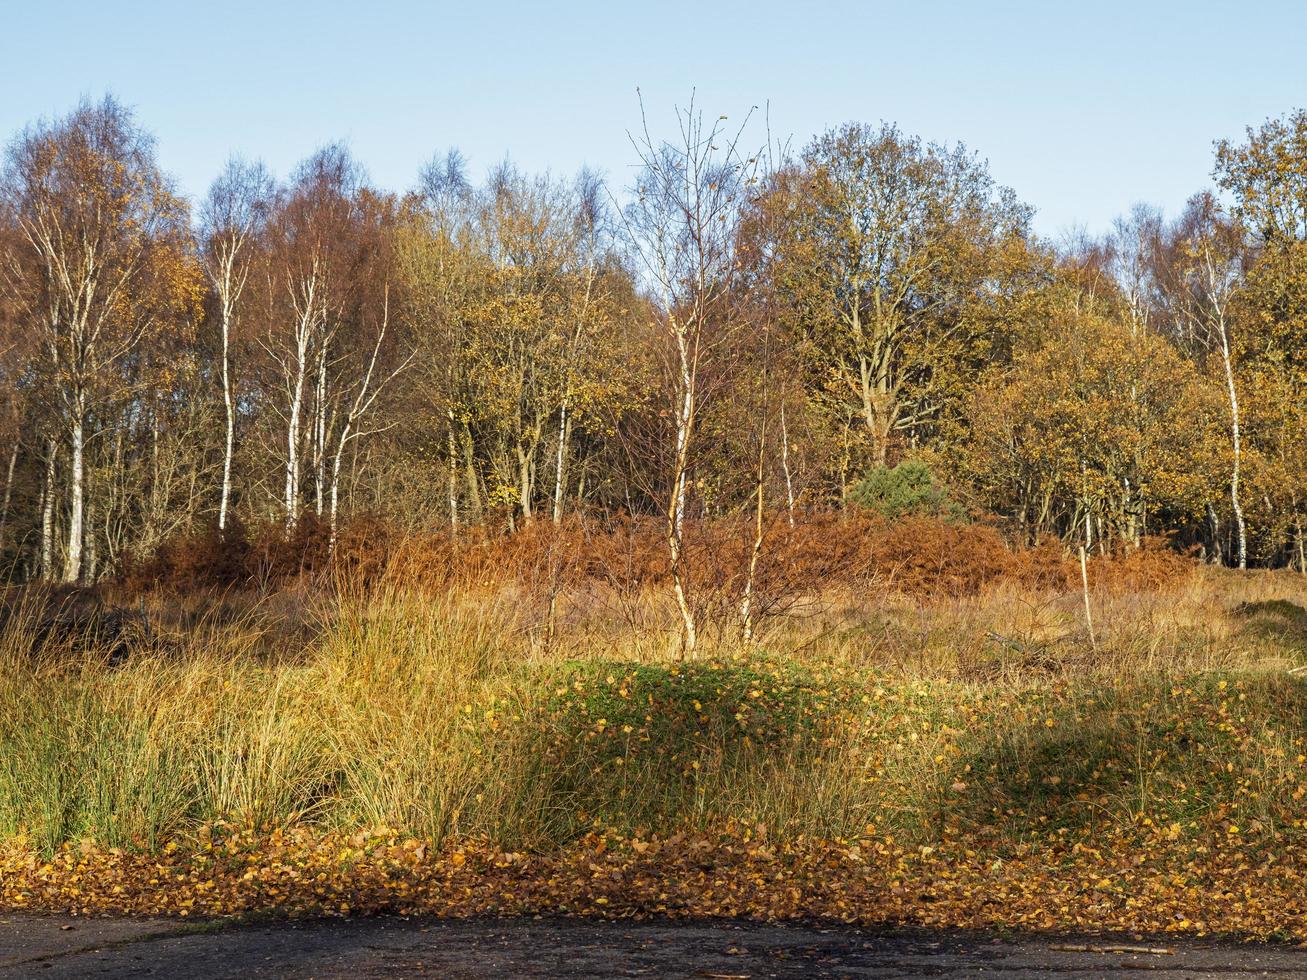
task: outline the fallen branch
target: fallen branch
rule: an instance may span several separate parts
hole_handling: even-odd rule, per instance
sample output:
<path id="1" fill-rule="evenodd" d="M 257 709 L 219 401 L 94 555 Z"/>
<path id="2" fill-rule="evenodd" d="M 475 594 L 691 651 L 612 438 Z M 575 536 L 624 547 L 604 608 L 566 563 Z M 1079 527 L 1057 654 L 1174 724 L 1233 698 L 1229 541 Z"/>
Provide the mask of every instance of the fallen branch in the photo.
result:
<path id="1" fill-rule="evenodd" d="M 1118 954 L 1123 953 L 1146 955 L 1174 955 L 1174 949 L 1159 947 L 1116 945 L 1107 946 L 1082 944 L 1070 944 L 1068 945 L 1056 945 L 1049 948 L 1055 951 L 1073 952 L 1112 953 Z"/>

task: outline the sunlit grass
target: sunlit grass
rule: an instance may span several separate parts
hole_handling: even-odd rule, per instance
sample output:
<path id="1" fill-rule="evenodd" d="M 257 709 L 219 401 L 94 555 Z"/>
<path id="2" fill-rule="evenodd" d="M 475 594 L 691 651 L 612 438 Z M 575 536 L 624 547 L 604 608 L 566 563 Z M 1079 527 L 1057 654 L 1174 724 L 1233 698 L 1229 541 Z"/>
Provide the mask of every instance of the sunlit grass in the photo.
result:
<path id="1" fill-rule="evenodd" d="M 869 825 L 911 841 L 963 834 L 1007 845 L 1041 835 L 1096 832 L 1154 822 L 1186 835 L 1228 825 L 1243 833 L 1296 834 L 1307 781 L 1307 695 L 1292 669 L 1307 655 L 1294 610 L 1307 604 L 1300 576 L 1205 573 L 1163 594 L 1098 598 L 1099 646 L 1090 648 L 1074 597 L 999 592 L 973 599 L 928 603 L 831 595 L 808 615 L 770 623 L 759 648 L 745 649 L 726 631 L 693 663 L 677 660 L 675 646 L 588 611 L 543 634 L 539 607 L 523 596 L 451 595 L 435 599 L 399 589 L 301 603 L 311 612 L 280 635 L 257 605 L 232 616 L 200 618 L 159 645 L 110 668 L 101 650 L 42 649 L 34 611 L 14 615 L 0 638 L 0 836 L 26 839 L 47 851 L 70 839 L 151 850 L 217 819 L 262 826 L 393 827 L 434 843 L 470 837 L 531 849 L 557 845 L 596 827 L 657 834 L 734 822 L 826 839 L 857 836 Z M 666 612 L 650 597 L 645 623 Z"/>

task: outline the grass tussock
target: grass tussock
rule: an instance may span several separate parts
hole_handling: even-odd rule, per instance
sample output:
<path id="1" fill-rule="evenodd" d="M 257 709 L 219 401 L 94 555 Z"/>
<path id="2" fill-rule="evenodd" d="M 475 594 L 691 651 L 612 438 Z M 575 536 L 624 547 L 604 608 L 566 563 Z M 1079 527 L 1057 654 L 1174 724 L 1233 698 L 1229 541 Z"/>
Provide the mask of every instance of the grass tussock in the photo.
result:
<path id="1" fill-rule="evenodd" d="M 388 826 L 437 845 L 466 838 L 543 851 L 602 827 L 632 834 L 758 824 L 783 837 L 852 838 L 870 827 L 924 845 L 958 835 L 1000 849 L 1034 839 L 1100 835 L 1145 825 L 1174 827 L 1177 841 L 1236 833 L 1272 841 L 1298 837 L 1307 778 L 1307 696 L 1295 671 L 1305 656 L 1301 621 L 1307 590 L 1299 576 L 1198 571 L 1160 590 L 1132 594 L 1096 589 L 1097 645 L 1089 644 L 1076 595 L 1011 587 L 926 602 L 892 594 L 876 601 L 851 588 L 771 624 L 760 647 L 745 649 L 724 630 L 701 659 L 683 663 L 648 624 L 671 624 L 671 612 L 649 597 L 639 627 L 584 591 L 557 602 L 526 590 L 428 592 L 387 587 L 327 598 L 282 594 L 263 600 L 214 599 L 203 613 L 171 601 L 173 624 L 157 616 L 148 641 L 118 662 L 92 646 L 74 653 L 46 630 L 32 603 L 11 606 L 0 642 L 0 835 L 51 852 L 71 839 L 149 851 L 221 820 L 252 827 L 311 827 L 326 832 Z"/>

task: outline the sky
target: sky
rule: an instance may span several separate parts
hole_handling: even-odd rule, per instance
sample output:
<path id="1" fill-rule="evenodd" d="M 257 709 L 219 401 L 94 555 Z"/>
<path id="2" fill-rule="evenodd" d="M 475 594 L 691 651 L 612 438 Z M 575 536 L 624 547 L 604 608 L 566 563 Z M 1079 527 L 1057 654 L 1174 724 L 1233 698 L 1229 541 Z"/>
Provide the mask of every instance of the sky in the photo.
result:
<path id="1" fill-rule="evenodd" d="M 66 112 L 81 98 L 113 93 L 158 139 L 158 157 L 186 195 L 200 196 L 230 154 L 262 159 L 280 176 L 323 143 L 343 139 L 381 188 L 408 190 L 424 160 L 452 145 L 460 148 L 478 177 L 506 156 L 526 170 L 568 175 L 585 164 L 604 172 L 615 188 L 629 186 L 635 155 L 627 133 L 640 125 L 639 88 L 655 135 L 673 135 L 675 108 L 694 94 L 706 112 L 739 120 L 753 107 L 797 151 L 815 134 L 849 121 L 892 122 L 930 142 L 962 142 L 989 162 L 992 175 L 1036 208 L 1035 230 L 1054 238 L 1078 228 L 1100 234 L 1135 202 L 1150 202 L 1174 215 L 1190 194 L 1210 184 L 1213 140 L 1242 137 L 1246 127 L 1307 104 L 1307 3 L 1160 0 L 1127 2 L 867 2 L 683 0 L 536 3 L 238 0 L 216 3 L 113 0 L 0 0 L 0 132 L 6 140 L 34 120 Z"/>

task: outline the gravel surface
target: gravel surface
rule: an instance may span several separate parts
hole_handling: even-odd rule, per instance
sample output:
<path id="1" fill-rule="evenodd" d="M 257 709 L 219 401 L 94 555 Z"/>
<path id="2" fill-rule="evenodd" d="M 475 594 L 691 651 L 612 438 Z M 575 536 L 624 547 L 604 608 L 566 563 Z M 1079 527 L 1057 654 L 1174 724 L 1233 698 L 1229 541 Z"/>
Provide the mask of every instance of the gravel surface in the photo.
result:
<path id="1" fill-rule="evenodd" d="M 77 918 L 0 915 L 0 978 L 244 978 L 365 978 L 426 976 L 449 978 L 550 977 L 572 978 L 677 977 L 735 980 L 776 977 L 866 977 L 1137 978 L 1141 969 L 1158 978 L 1307 977 L 1307 950 L 1275 945 L 1110 936 L 1078 937 L 929 931 L 914 929 L 870 930 L 726 922 L 609 922 L 557 919 L 434 920 L 373 918 L 228 925 L 155 920 Z"/>

